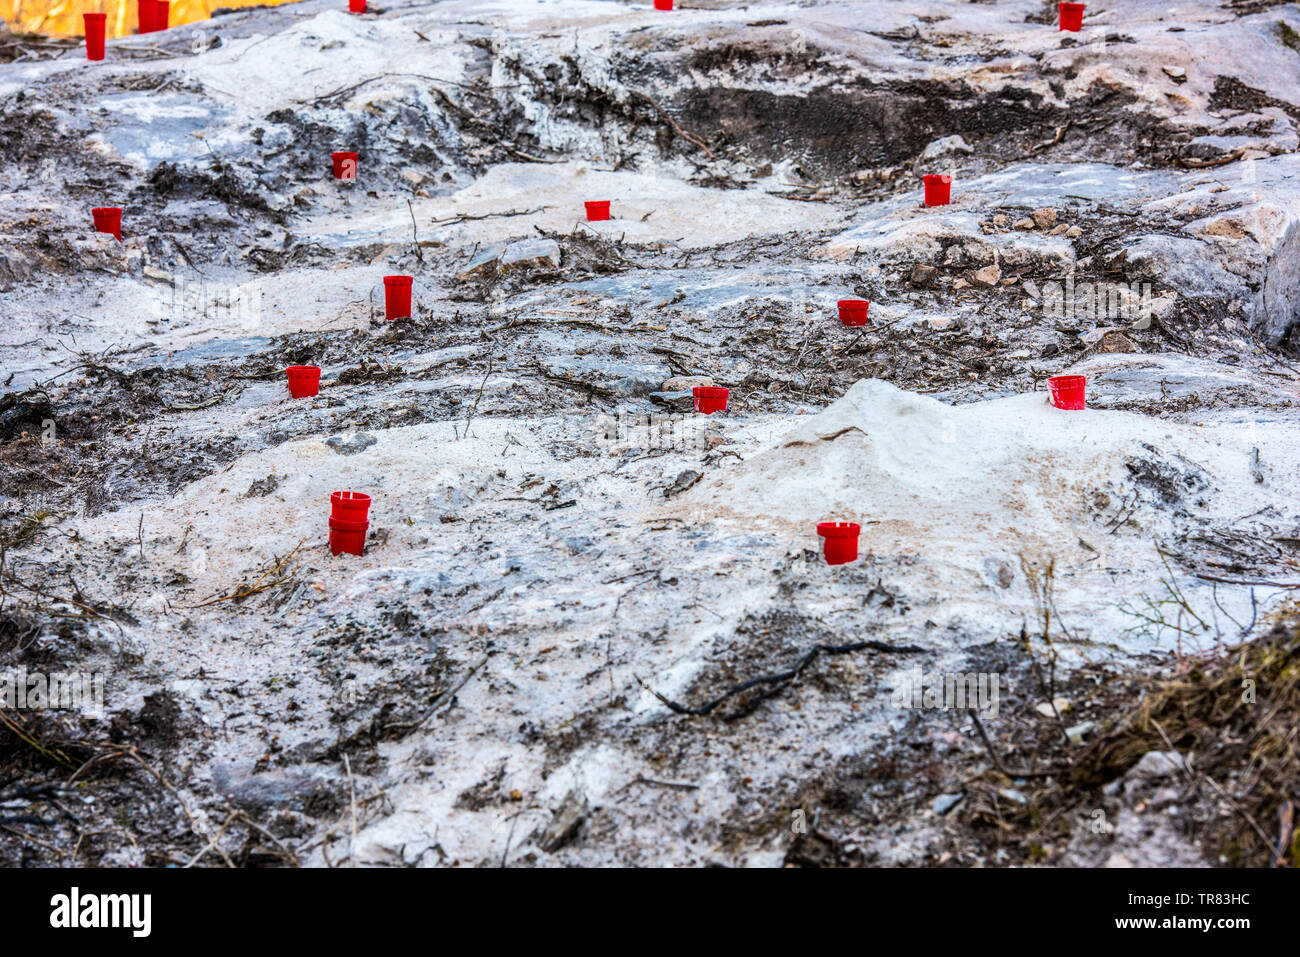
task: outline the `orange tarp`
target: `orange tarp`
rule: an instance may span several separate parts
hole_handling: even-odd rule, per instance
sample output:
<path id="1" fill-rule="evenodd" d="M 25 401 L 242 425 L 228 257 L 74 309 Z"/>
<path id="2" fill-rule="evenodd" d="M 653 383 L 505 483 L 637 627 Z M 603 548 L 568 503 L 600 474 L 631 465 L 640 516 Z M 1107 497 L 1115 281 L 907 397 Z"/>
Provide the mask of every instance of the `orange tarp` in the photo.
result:
<path id="1" fill-rule="evenodd" d="M 49 35 L 80 36 L 83 32 L 82 13 L 107 12 L 107 36 L 116 37 L 134 34 L 138 21 L 136 0 L 0 0 L 0 14 L 14 33 L 40 33 Z M 260 4 L 271 5 L 292 0 L 171 0 L 169 23 L 174 26 L 208 18 L 214 9 L 235 8 Z"/>

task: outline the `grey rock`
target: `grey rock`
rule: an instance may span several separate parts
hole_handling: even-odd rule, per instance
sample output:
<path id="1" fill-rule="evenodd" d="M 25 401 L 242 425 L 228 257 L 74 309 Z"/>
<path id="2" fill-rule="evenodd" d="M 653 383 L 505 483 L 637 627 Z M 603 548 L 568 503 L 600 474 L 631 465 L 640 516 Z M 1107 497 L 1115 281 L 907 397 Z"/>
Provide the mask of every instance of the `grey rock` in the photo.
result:
<path id="1" fill-rule="evenodd" d="M 337 781 L 337 773 L 322 768 L 305 766 L 270 769 L 256 773 L 254 761 L 242 761 L 214 766 L 212 772 L 212 784 L 215 790 L 235 802 L 256 807 L 268 807 L 300 802 L 313 794 L 329 790 Z"/>
<path id="2" fill-rule="evenodd" d="M 665 381 L 662 386 L 662 391 L 666 393 L 679 392 L 689 392 L 696 387 L 714 387 L 713 378 L 706 376 L 676 376 Z"/>
<path id="3" fill-rule="evenodd" d="M 561 260 L 561 248 L 556 240 L 541 238 L 534 238 L 513 243 L 506 247 L 499 258 L 498 265 L 502 272 L 514 269 L 554 269 L 559 267 Z"/>
<path id="4" fill-rule="evenodd" d="M 572 842 L 580 830 L 589 813 L 589 806 L 584 795 L 579 789 L 570 790 L 546 827 L 537 832 L 535 839 L 539 847 L 548 853 L 553 853 Z"/>
<path id="5" fill-rule="evenodd" d="M 457 280 L 464 281 L 489 277 L 495 274 L 504 251 L 504 246 L 496 245 L 488 248 L 475 256 L 457 276 Z"/>
<path id="6" fill-rule="evenodd" d="M 694 411 L 694 397 L 691 391 L 680 391 L 670 392 L 664 391 L 651 393 L 647 396 L 651 402 L 657 406 L 673 412 L 688 413 Z"/>
<path id="7" fill-rule="evenodd" d="M 1126 778 L 1134 780 L 1155 780 L 1180 772 L 1183 767 L 1184 757 L 1178 752 L 1151 751 L 1146 753 L 1126 774 Z M 1190 766 L 1190 756 L 1187 761 Z"/>
<path id="8" fill-rule="evenodd" d="M 1082 742 L 1083 738 L 1093 732 L 1096 726 L 1094 722 L 1090 721 L 1086 721 L 1066 729 L 1066 734 L 1069 741 L 1074 744 L 1078 744 Z"/>
<path id="9" fill-rule="evenodd" d="M 960 135 L 951 135 L 933 141 L 926 147 L 921 156 L 921 160 L 933 160 L 947 155 L 971 153 L 974 149 L 967 144 Z"/>
<path id="10" fill-rule="evenodd" d="M 932 801 L 931 806 L 933 813 L 939 816 L 943 816 L 949 813 L 957 807 L 964 798 L 964 794 L 941 794 Z"/>
<path id="11" fill-rule="evenodd" d="M 373 435 L 366 433 L 357 433 L 356 435 L 346 440 L 341 437 L 335 436 L 328 439 L 326 443 L 332 450 L 341 455 L 356 455 L 378 442 Z"/>

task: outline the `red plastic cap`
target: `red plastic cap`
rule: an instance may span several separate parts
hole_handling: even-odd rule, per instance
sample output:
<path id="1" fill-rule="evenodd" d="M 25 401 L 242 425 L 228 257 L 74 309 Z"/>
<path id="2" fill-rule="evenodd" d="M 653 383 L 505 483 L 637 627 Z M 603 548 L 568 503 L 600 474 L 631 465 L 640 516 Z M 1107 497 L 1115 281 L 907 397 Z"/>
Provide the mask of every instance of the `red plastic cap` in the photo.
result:
<path id="1" fill-rule="evenodd" d="M 950 200 L 951 192 L 952 176 L 945 174 L 927 174 L 923 176 L 924 196 L 925 206 L 947 205 Z"/>
<path id="2" fill-rule="evenodd" d="M 1081 30 L 1083 13 L 1085 9 L 1085 3 L 1061 2 L 1058 6 L 1059 16 L 1058 31 L 1067 31 L 1076 32 Z"/>
<path id="3" fill-rule="evenodd" d="M 1062 375 L 1047 379 L 1050 392 L 1052 404 L 1059 409 L 1066 410 L 1082 410 L 1086 408 L 1086 376 L 1080 375 Z"/>
<path id="4" fill-rule="evenodd" d="M 855 561 L 858 556 L 858 540 L 860 532 L 860 524 L 850 522 L 822 522 L 817 525 L 817 534 L 823 538 L 823 554 L 828 564 L 834 565 L 843 564 Z"/>
<path id="5" fill-rule="evenodd" d="M 695 411 L 704 415 L 726 410 L 729 396 L 729 389 L 722 387 L 713 387 L 697 386 L 692 389 Z"/>
<path id="6" fill-rule="evenodd" d="M 413 276 L 385 276 L 383 279 L 385 295 L 385 318 L 389 321 L 399 318 L 404 318 L 412 315 L 412 294 Z"/>
<path id="7" fill-rule="evenodd" d="M 85 39 L 86 55 L 88 60 L 96 61 L 103 60 L 105 56 L 106 23 L 107 13 L 83 13 L 83 20 Z"/>
<path id="8" fill-rule="evenodd" d="M 837 537 L 858 537 L 860 533 L 860 524 L 849 522 L 822 522 L 817 524 L 817 534 L 822 537 L 830 538 Z"/>
<path id="9" fill-rule="evenodd" d="M 331 152 L 333 172 L 336 179 L 353 181 L 357 178 L 358 166 L 358 153 L 354 151 Z"/>
<path id="10" fill-rule="evenodd" d="M 673 0 L 654 0 L 654 9 L 662 11 L 669 11 L 673 10 Z"/>
<path id="11" fill-rule="evenodd" d="M 366 0 L 349 0 L 349 10 L 351 13 L 362 14 L 367 12 L 367 4 Z"/>
<path id="12" fill-rule="evenodd" d="M 611 201 L 588 201 L 584 203 L 586 211 L 587 219 L 591 221 L 607 220 L 610 219 L 610 209 Z"/>
<path id="13" fill-rule="evenodd" d="M 331 493 L 332 516 L 343 519 L 352 520 L 363 520 L 371 504 L 371 497 L 365 493 L 350 491 L 336 491 Z M 356 519 L 356 513 L 361 513 L 361 519 Z"/>
<path id="14" fill-rule="evenodd" d="M 860 326 L 866 324 L 869 306 L 869 301 L 857 299 L 844 299 L 837 302 L 839 317 L 845 326 Z"/>
<path id="15" fill-rule="evenodd" d="M 320 367 L 312 366 L 291 366 L 286 369 L 289 390 L 292 398 L 300 398 L 313 396 L 319 394 Z"/>
<path id="16" fill-rule="evenodd" d="M 93 220 L 96 231 L 112 234 L 116 239 L 121 240 L 121 229 L 122 209 L 117 207 L 97 207 L 92 209 Z"/>

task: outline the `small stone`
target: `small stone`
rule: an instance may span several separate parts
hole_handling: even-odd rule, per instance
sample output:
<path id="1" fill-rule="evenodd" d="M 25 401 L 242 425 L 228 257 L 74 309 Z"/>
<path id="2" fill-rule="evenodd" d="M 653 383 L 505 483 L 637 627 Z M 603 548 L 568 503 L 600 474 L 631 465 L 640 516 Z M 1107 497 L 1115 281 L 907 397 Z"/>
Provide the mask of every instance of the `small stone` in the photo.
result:
<path id="1" fill-rule="evenodd" d="M 957 278 L 953 284 L 953 289 L 958 290 L 970 287 L 971 283 L 963 278 Z"/>
<path id="2" fill-rule="evenodd" d="M 576 789 L 568 792 L 560 806 L 554 813 L 551 822 L 536 835 L 538 846 L 547 853 L 553 853 L 571 842 L 577 835 L 589 812 L 588 804 L 583 794 Z"/>
<path id="3" fill-rule="evenodd" d="M 1057 221 L 1057 212 L 1054 208 L 1048 207 L 1044 207 L 1033 210 L 1031 214 L 1032 218 L 1039 228 L 1047 230 L 1055 226 Z"/>
<path id="4" fill-rule="evenodd" d="M 1190 758 L 1186 759 L 1179 752 L 1149 751 L 1126 773 L 1126 778 L 1135 779 L 1156 780 L 1176 773 L 1183 768 L 1185 759 L 1190 764 Z"/>
<path id="5" fill-rule="evenodd" d="M 1184 81 L 1186 78 L 1186 72 L 1185 68 L 1177 66 L 1163 66 L 1162 69 L 1167 76 L 1178 81 Z"/>
<path id="6" fill-rule="evenodd" d="M 1100 327 L 1081 334 L 1079 337 L 1081 342 L 1085 345 L 1091 346 L 1096 344 L 1102 340 L 1104 336 L 1114 330 L 1110 327 Z"/>
<path id="7" fill-rule="evenodd" d="M 357 433 L 348 439 L 336 436 L 327 439 L 325 444 L 338 454 L 348 456 L 358 454 L 377 443 L 377 437 L 367 433 Z"/>
<path id="8" fill-rule="evenodd" d="M 944 331 L 953 328 L 955 324 L 955 320 L 950 317 L 941 316 L 928 318 L 924 321 L 930 329 L 938 331 Z"/>
<path id="9" fill-rule="evenodd" d="M 1035 228 L 1035 223 L 1033 219 L 1027 217 L 1017 220 L 1014 224 L 1015 228 L 1023 230 L 1031 230 Z"/>
<path id="10" fill-rule="evenodd" d="M 502 272 L 513 269 L 555 269 L 560 265 L 561 251 L 558 242 L 552 239 L 536 238 L 513 243 L 506 247 L 500 256 L 499 267 Z"/>
<path id="11" fill-rule="evenodd" d="M 941 794 L 932 801 L 931 808 L 934 814 L 939 816 L 943 816 L 951 812 L 963 800 L 964 794 Z"/>
<path id="12" fill-rule="evenodd" d="M 1003 788 L 998 791 L 999 795 L 1008 800 L 1020 804 L 1027 804 L 1028 800 L 1022 792 L 1012 788 Z"/>
<path id="13" fill-rule="evenodd" d="M 1077 226 L 1069 226 L 1064 233 L 1068 238 L 1077 238 L 1083 234 L 1083 230 Z"/>
<path id="14" fill-rule="evenodd" d="M 1045 717 L 1051 718 L 1058 714 L 1064 714 L 1072 704 L 1068 699 L 1058 697 L 1053 699 L 1053 703 L 1042 702 L 1035 706 L 1035 711 Z M 1055 715 L 1053 710 L 1053 704 L 1055 706 Z"/>
<path id="15" fill-rule="evenodd" d="M 992 286 L 997 284 L 1001 277 L 1001 273 L 1000 269 L 995 263 L 977 270 L 974 274 L 975 281 L 985 286 Z"/>
<path id="16" fill-rule="evenodd" d="M 937 267 L 918 263 L 913 266 L 908 279 L 909 284 L 915 287 L 924 287 L 928 286 L 932 283 L 938 272 Z"/>
<path id="17" fill-rule="evenodd" d="M 496 274 L 500 258 L 503 252 L 503 246 L 493 246 L 485 250 L 470 261 L 462 271 L 458 273 L 456 278 L 461 281 L 490 277 Z"/>
<path id="18" fill-rule="evenodd" d="M 971 153 L 974 149 L 967 144 L 960 135 L 952 135 L 935 140 L 927 145 L 921 156 L 921 160 L 933 160 L 943 156 L 958 153 Z"/>
<path id="19" fill-rule="evenodd" d="M 714 382 L 710 376 L 676 376 L 666 380 L 661 387 L 663 392 L 687 392 L 697 387 L 714 387 Z"/>
<path id="20" fill-rule="evenodd" d="M 1097 347 L 1098 353 L 1133 353 L 1141 351 L 1135 342 L 1121 332 L 1109 332 L 1102 338 Z"/>
<path id="21" fill-rule="evenodd" d="M 1066 735 L 1071 744 L 1078 744 L 1082 742 L 1083 738 L 1095 730 L 1095 722 L 1090 721 L 1086 721 L 1066 729 Z"/>

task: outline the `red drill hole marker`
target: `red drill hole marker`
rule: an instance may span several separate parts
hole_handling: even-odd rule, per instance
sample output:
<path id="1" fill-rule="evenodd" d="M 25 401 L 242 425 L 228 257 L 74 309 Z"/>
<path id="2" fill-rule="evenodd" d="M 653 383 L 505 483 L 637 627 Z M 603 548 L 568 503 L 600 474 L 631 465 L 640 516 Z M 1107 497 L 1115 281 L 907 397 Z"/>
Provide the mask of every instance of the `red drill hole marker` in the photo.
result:
<path id="1" fill-rule="evenodd" d="M 858 540 L 860 532 L 860 524 L 848 522 L 822 522 L 817 525 L 817 534 L 824 539 L 824 555 L 828 564 L 835 565 L 853 562 L 858 558 Z"/>
<path id="2" fill-rule="evenodd" d="M 99 61 L 105 59 L 106 13 L 83 13 L 85 38 L 86 56 L 88 60 Z"/>
<path id="3" fill-rule="evenodd" d="M 333 165 L 333 172 L 336 179 L 351 181 L 355 181 L 357 177 L 358 165 L 358 152 L 333 152 L 331 156 Z"/>
<path id="4" fill-rule="evenodd" d="M 924 194 L 924 201 L 926 206 L 935 206 L 946 205 L 950 203 L 952 176 L 944 174 L 928 174 L 923 176 Z"/>
<path id="5" fill-rule="evenodd" d="M 1052 403 L 1056 408 L 1064 410 L 1081 410 L 1086 409 L 1086 376 L 1080 375 L 1064 375 L 1048 378 L 1048 383 Z"/>
<path id="6" fill-rule="evenodd" d="M 610 220 L 610 201 L 589 201 L 584 203 L 586 214 L 588 221 Z"/>
<path id="7" fill-rule="evenodd" d="M 385 276 L 383 280 L 385 292 L 385 318 L 390 321 L 397 318 L 403 318 L 411 316 L 411 308 L 413 277 L 407 276 Z"/>
<path id="8" fill-rule="evenodd" d="M 729 397 L 729 389 L 722 387 L 715 387 L 695 386 L 692 391 L 695 411 L 702 414 L 711 414 L 722 411 L 726 411 Z"/>
<path id="9" fill-rule="evenodd" d="M 1081 30 L 1083 13 L 1085 9 L 1085 3 L 1062 2 L 1058 4 L 1059 14 L 1059 20 L 1058 31 L 1067 31 L 1076 32 Z"/>
<path id="10" fill-rule="evenodd" d="M 121 229 L 122 209 L 115 207 L 98 207 L 91 210 L 96 231 L 112 234 L 117 240 L 121 240 Z"/>
<path id="11" fill-rule="evenodd" d="M 838 300 L 838 311 L 839 317 L 843 324 L 851 327 L 862 326 L 867 323 L 869 304 L 868 300 L 852 299 Z"/>
<path id="12" fill-rule="evenodd" d="M 318 395 L 321 370 L 318 366 L 291 366 L 286 369 L 286 373 L 289 391 L 293 398 L 300 398 Z"/>

